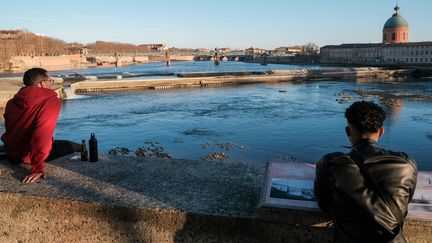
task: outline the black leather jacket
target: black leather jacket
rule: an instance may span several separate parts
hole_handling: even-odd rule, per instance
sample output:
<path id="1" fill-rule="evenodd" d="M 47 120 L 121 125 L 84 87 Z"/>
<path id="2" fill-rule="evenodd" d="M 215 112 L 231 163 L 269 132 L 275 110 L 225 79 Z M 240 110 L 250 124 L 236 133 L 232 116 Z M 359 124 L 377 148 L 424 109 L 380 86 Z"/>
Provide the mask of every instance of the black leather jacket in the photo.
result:
<path id="1" fill-rule="evenodd" d="M 363 164 L 383 192 L 387 192 L 392 197 L 402 213 L 403 218 L 406 218 L 408 204 L 411 200 L 416 186 L 417 174 L 417 169 L 415 161 L 411 159 L 404 153 L 399 153 L 379 148 L 374 140 L 362 140 L 354 146 L 349 154 L 339 153 L 333 153 L 325 155 L 316 166 L 315 195 L 321 209 L 332 213 L 334 225 L 334 242 L 406 242 L 402 230 L 397 220 L 387 205 L 379 196 L 379 192 L 375 192 L 369 182 L 364 179 L 357 164 L 351 158 L 366 160 L 373 157 L 385 155 L 395 155 L 405 159 L 400 162 L 385 161 L 377 163 Z"/>

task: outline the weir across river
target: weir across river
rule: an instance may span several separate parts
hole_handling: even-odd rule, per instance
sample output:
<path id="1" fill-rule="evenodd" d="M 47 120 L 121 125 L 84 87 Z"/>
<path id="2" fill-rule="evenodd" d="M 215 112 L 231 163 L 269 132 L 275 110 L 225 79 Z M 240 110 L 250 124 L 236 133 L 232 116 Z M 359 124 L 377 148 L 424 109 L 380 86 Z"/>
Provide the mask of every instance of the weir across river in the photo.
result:
<path id="1" fill-rule="evenodd" d="M 111 92 L 137 90 L 154 89 L 186 88 L 199 87 L 211 87 L 259 83 L 269 83 L 288 82 L 302 80 L 375 80 L 386 80 L 390 81 L 407 77 L 415 70 L 389 70 L 377 68 L 326 68 L 328 69 L 310 70 L 282 70 L 260 71 L 237 71 L 215 72 L 202 72 L 178 74 L 179 78 L 143 79 L 121 80 L 121 76 L 118 80 L 78 82 L 71 84 L 71 88 L 77 93 L 88 93 Z"/>

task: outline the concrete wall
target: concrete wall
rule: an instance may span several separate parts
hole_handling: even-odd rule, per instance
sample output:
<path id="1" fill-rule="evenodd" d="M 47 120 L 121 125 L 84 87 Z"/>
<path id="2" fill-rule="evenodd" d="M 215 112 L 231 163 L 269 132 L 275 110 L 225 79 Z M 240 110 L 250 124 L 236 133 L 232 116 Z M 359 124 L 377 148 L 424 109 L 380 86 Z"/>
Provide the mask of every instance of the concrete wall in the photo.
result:
<path id="1" fill-rule="evenodd" d="M 170 57 L 171 60 L 178 61 L 192 61 L 194 60 L 194 56 L 193 55 L 187 56 L 178 56 L 174 55 Z"/>
<path id="2" fill-rule="evenodd" d="M 78 55 L 68 55 L 66 56 L 42 56 L 38 57 L 38 56 L 34 57 L 26 56 L 16 56 L 11 58 L 11 62 L 13 63 L 13 69 L 18 70 L 24 70 L 33 67 L 41 67 L 50 70 L 66 69 L 73 68 L 79 68 L 82 63 L 86 63 L 85 57 Z"/>
<path id="3" fill-rule="evenodd" d="M 170 60 L 173 61 L 193 61 L 195 57 L 195 56 L 192 55 L 188 56 L 177 55 L 171 54 L 170 56 Z M 164 55 L 160 55 L 156 56 L 149 56 L 149 61 L 162 61 L 162 62 L 166 61 L 166 56 Z"/>
<path id="4" fill-rule="evenodd" d="M 134 57 L 136 62 L 148 62 L 149 60 L 148 56 L 138 56 Z"/>
<path id="5" fill-rule="evenodd" d="M 0 216 L 0 242 L 122 242 L 317 242 L 330 242 L 331 232 L 328 228 L 307 226 L 295 224 L 282 224 L 260 221 L 254 218 L 247 218 L 229 217 L 192 214 L 184 212 L 153 209 L 141 209 L 111 206 L 83 202 L 6 194 L 2 193 L 0 197 Z"/>
<path id="6" fill-rule="evenodd" d="M 131 208 L 76 201 L 2 193 L 0 193 L 0 242 L 145 242 L 331 242 L 332 232 L 330 225 L 322 214 L 314 212 L 282 211 L 271 209 L 262 213 L 261 218 L 248 218 L 221 216 L 215 216 L 169 210 Z M 432 221 L 425 221 L 407 220 L 405 227 L 405 232 L 409 242 L 429 242 L 432 231 Z"/>

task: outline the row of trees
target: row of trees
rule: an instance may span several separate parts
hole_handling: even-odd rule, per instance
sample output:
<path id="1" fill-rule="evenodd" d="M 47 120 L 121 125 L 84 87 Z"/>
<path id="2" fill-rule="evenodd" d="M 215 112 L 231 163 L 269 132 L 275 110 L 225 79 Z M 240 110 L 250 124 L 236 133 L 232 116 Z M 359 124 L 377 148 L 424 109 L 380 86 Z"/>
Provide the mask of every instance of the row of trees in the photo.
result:
<path id="1" fill-rule="evenodd" d="M 69 54 L 67 49 L 65 48 L 66 44 L 64 41 L 57 39 L 35 34 L 24 30 L 0 30 L 0 67 L 4 68 L 9 66 L 10 58 L 13 56 L 52 56 L 65 54 Z"/>
<path id="2" fill-rule="evenodd" d="M 121 54 L 130 54 L 156 52 L 162 53 L 166 51 L 166 46 L 161 44 L 148 44 L 138 45 L 123 43 L 100 41 L 85 46 L 79 43 L 67 43 L 61 40 L 45 36 L 32 33 L 26 30 L 0 30 L 0 69 L 7 68 L 10 64 L 10 58 L 13 56 L 53 56 L 75 54 L 80 54 L 87 49 L 89 54 L 99 55 L 104 54 L 110 55 Z M 302 46 L 302 54 L 310 55 L 314 55 L 318 53 L 319 47 L 313 43 L 308 43 Z M 197 51 L 193 49 L 183 49 L 171 48 L 170 53 L 183 53 Z"/>
<path id="3" fill-rule="evenodd" d="M 302 48 L 302 54 L 309 55 L 317 55 L 319 52 L 319 46 L 314 43 L 309 42 L 309 43 L 304 44 L 306 45 L 301 46 Z"/>
<path id="4" fill-rule="evenodd" d="M 87 47 L 93 55 L 94 54 L 106 54 L 125 53 L 133 53 L 137 52 L 137 46 L 132 44 L 122 43 L 116 43 L 101 41 L 96 41 L 95 43 L 87 45 Z"/>
<path id="5" fill-rule="evenodd" d="M 156 52 L 163 53 L 167 50 L 166 46 L 162 44 L 146 44 L 136 45 L 125 43 L 110 42 L 102 41 L 96 41 L 95 43 L 89 44 L 87 46 L 89 53 L 94 54 L 112 54 L 110 55 L 127 53 L 131 54 Z M 175 50 L 180 50 L 179 48 Z M 173 48 L 169 49 L 172 50 Z"/>
<path id="6" fill-rule="evenodd" d="M 67 43 L 61 40 L 45 36 L 32 33 L 26 30 L 0 30 L 0 69 L 7 68 L 10 64 L 10 58 L 13 56 L 54 56 L 74 54 L 80 54 L 87 50 L 88 50 L 90 54 L 107 54 L 111 55 L 123 53 L 145 53 L 157 51 L 159 52 L 163 50 L 165 46 L 160 44 L 156 45 L 136 45 L 124 43 L 120 43 L 100 41 L 85 46 L 79 43 Z"/>
<path id="7" fill-rule="evenodd" d="M 65 42 L 61 40 L 40 35 L 35 34 L 27 31 L 19 30 L 15 30 L 11 31 L 0 31 L 0 43 L 2 52 L 6 52 L 12 56 L 35 56 L 54 55 L 58 55 L 65 54 Z"/>

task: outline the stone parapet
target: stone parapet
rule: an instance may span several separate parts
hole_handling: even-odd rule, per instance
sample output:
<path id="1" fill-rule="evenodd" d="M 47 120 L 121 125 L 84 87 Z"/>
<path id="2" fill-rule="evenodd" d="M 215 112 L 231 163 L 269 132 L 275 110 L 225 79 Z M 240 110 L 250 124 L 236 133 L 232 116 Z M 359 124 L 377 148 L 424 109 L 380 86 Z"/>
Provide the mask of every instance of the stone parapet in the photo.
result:
<path id="1" fill-rule="evenodd" d="M 322 227 L 303 225 L 296 223 L 283 224 L 263 221 L 253 218 L 209 215 L 171 210 L 165 210 L 123 207 L 85 202 L 6 194 L 2 193 L 0 197 L 1 206 L 0 211 L 2 217 L 0 221 L 0 242 L 7 242 L 157 242 L 318 242 L 330 242 L 332 233 L 328 228 Z"/>
<path id="2" fill-rule="evenodd" d="M 270 208 L 258 208 L 258 203 L 264 179 L 265 166 L 234 163 L 169 159 L 140 158 L 117 156 L 101 156 L 99 161 L 95 163 L 77 161 L 68 156 L 46 164 L 46 179 L 27 186 L 20 181 L 28 171 L 26 165 L 14 165 L 0 159 L 0 242 L 331 242 L 332 231 L 328 216 L 318 212 Z M 432 221 L 410 219 L 406 221 L 405 230 L 409 242 L 428 242 L 432 231 Z"/>

